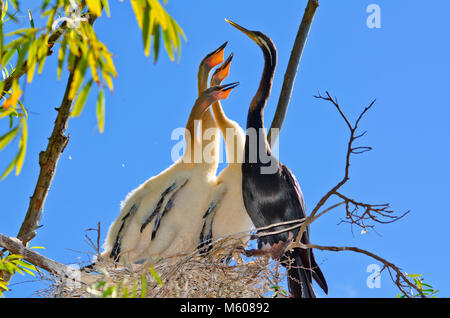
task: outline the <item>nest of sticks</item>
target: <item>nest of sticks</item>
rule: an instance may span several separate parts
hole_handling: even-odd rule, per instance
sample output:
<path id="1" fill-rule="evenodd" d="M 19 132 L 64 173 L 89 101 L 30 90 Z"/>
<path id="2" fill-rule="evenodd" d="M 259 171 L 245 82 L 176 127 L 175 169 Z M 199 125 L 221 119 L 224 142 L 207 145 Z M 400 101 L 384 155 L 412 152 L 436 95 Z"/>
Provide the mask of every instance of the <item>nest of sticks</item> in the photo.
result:
<path id="1" fill-rule="evenodd" d="M 78 298 L 103 297 L 190 298 L 208 298 L 213 297 L 230 298 L 285 297 L 289 294 L 281 287 L 286 277 L 285 271 L 278 261 L 274 261 L 269 255 L 247 257 L 243 248 L 238 240 L 231 238 L 225 238 L 214 242 L 209 246 L 210 250 L 206 253 L 196 250 L 190 253 L 176 255 L 151 264 L 147 263 L 138 265 L 117 267 L 109 261 L 98 258 L 96 262 L 95 271 L 90 273 L 81 272 L 81 283 L 77 281 L 52 277 L 49 288 L 40 291 L 38 295 L 46 297 Z"/>

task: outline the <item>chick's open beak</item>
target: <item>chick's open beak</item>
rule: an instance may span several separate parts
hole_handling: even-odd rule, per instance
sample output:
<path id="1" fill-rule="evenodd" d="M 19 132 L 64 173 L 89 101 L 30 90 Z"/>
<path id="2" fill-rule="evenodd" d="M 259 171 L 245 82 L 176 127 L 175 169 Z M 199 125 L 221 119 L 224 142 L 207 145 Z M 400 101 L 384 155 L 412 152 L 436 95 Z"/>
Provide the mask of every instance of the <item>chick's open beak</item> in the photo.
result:
<path id="1" fill-rule="evenodd" d="M 233 52 L 227 59 L 214 73 L 211 80 L 211 84 L 212 86 L 219 85 L 229 74 L 230 64 L 233 57 Z"/>
<path id="2" fill-rule="evenodd" d="M 223 62 L 224 58 L 223 56 L 224 50 L 228 42 L 226 42 L 217 49 L 211 53 L 209 55 L 207 58 L 207 63 L 211 68 L 216 66 Z"/>
<path id="3" fill-rule="evenodd" d="M 228 98 L 229 95 L 232 90 L 233 89 L 239 85 L 239 82 L 236 82 L 232 83 L 216 87 L 218 88 L 216 95 L 216 97 L 219 99 L 224 99 Z"/>

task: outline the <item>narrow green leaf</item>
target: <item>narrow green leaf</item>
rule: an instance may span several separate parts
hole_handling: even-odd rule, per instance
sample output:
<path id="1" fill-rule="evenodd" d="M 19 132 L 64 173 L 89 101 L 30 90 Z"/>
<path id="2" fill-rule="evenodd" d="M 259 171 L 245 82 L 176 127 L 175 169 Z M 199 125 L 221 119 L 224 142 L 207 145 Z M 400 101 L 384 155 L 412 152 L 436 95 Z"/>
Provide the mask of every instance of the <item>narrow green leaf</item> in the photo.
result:
<path id="1" fill-rule="evenodd" d="M 164 44 L 166 51 L 168 54 L 171 61 L 174 61 L 173 49 L 168 30 L 163 30 L 163 38 Z"/>
<path id="2" fill-rule="evenodd" d="M 30 46 L 30 42 L 27 42 L 24 44 L 19 48 L 18 49 L 18 56 L 16 66 L 14 71 L 13 74 L 16 74 L 20 72 L 25 61 L 25 59 L 26 53 L 27 53 Z"/>
<path id="3" fill-rule="evenodd" d="M 83 88 L 78 96 L 73 108 L 71 115 L 73 117 L 78 117 L 83 109 L 90 91 L 93 81 L 91 78 L 86 84 Z"/>
<path id="4" fill-rule="evenodd" d="M 102 133 L 104 132 L 105 114 L 105 102 L 104 93 L 102 89 L 100 89 L 99 92 L 97 101 L 97 105 L 96 112 L 99 129 L 99 132 Z"/>
<path id="5" fill-rule="evenodd" d="M 12 161 L 10 163 L 0 178 L 0 180 L 3 180 L 13 169 L 17 161 L 17 159 L 19 155 L 20 154 L 16 154 L 16 155 Z"/>
<path id="6" fill-rule="evenodd" d="M 15 53 L 15 48 L 9 50 L 7 50 L 2 59 L 2 65 L 6 66 L 9 61 Z"/>
<path id="7" fill-rule="evenodd" d="M 108 0 L 102 0 L 101 2 L 106 12 L 108 19 L 110 16 L 110 10 Z"/>
<path id="8" fill-rule="evenodd" d="M 142 274 L 141 277 L 141 298 L 146 298 L 146 289 L 147 287 L 146 278 L 145 274 Z"/>
<path id="9" fill-rule="evenodd" d="M 160 27 L 159 25 L 155 23 L 154 25 L 153 34 L 153 44 L 154 58 L 154 62 L 155 64 L 157 60 L 159 55 L 160 41 Z"/>
<path id="10" fill-rule="evenodd" d="M 14 263 L 21 266 L 22 267 L 30 270 L 37 271 L 36 267 L 33 265 L 25 262 L 21 260 L 15 260 Z"/>
<path id="11" fill-rule="evenodd" d="M 73 81 L 71 87 L 69 91 L 69 97 L 68 95 L 69 100 L 74 100 L 75 97 L 83 81 L 85 73 L 86 73 L 87 65 L 87 61 L 86 57 L 83 57 L 79 62 L 75 70 L 74 69 L 74 74 Z"/>
<path id="12" fill-rule="evenodd" d="M 23 28 L 10 32 L 5 35 L 6 37 L 10 37 L 16 35 L 23 35 L 20 37 L 28 41 L 31 40 L 31 39 L 35 34 L 37 32 L 41 29 L 38 28 Z"/>
<path id="13" fill-rule="evenodd" d="M 151 10 L 150 6 L 147 2 L 143 13 L 143 20 L 142 33 L 144 46 L 145 54 L 147 57 L 149 55 L 150 41 L 150 18 Z"/>
<path id="14" fill-rule="evenodd" d="M 16 10 L 19 10 L 18 1 L 16 0 L 11 0 L 11 2 Z"/>
<path id="15" fill-rule="evenodd" d="M 60 80 L 63 64 L 65 59 L 67 44 L 67 39 L 68 38 L 64 37 L 61 43 L 61 45 L 58 54 L 58 61 L 57 76 L 58 80 Z"/>
<path id="16" fill-rule="evenodd" d="M 5 4 L 3 8 L 2 9 L 1 20 L 3 21 L 7 12 L 8 8 L 8 2 L 9 1 L 5 0 Z"/>
<path id="17" fill-rule="evenodd" d="M 131 298 L 136 298 L 137 292 L 137 281 L 135 280 L 134 282 L 133 289 L 132 293 Z"/>
<path id="18" fill-rule="evenodd" d="M 28 9 L 28 15 L 30 22 L 31 28 L 35 28 L 34 20 L 30 9 Z"/>
<path id="19" fill-rule="evenodd" d="M 30 46 L 29 47 L 27 63 L 27 77 L 28 83 L 31 83 L 34 75 L 36 65 L 37 55 L 38 46 L 40 45 L 40 41 L 39 39 L 37 40 L 32 42 Z"/>
<path id="20" fill-rule="evenodd" d="M 38 66 L 38 74 L 41 74 L 47 57 L 48 49 L 48 42 L 49 36 L 47 35 L 43 35 L 40 45 L 38 48 L 38 54 L 37 56 L 39 68 Z"/>
<path id="21" fill-rule="evenodd" d="M 157 273 L 154 269 L 152 265 L 149 269 L 150 274 L 152 275 L 160 286 L 163 286 L 163 282 L 159 275 Z"/>
<path id="22" fill-rule="evenodd" d="M 26 148 L 28 135 L 28 130 L 27 123 L 24 117 L 23 116 L 21 120 L 22 124 L 22 133 L 21 138 L 19 144 L 19 154 L 16 165 L 16 177 L 20 172 L 22 168 L 26 152 Z"/>
<path id="23" fill-rule="evenodd" d="M 3 22 L 1 19 L 0 24 L 0 66 L 3 65 L 4 46 L 4 41 L 3 26 Z"/>
<path id="24" fill-rule="evenodd" d="M 1 150 L 12 141 L 13 138 L 17 135 L 19 131 L 19 127 L 17 127 L 0 137 L 0 150 Z"/>

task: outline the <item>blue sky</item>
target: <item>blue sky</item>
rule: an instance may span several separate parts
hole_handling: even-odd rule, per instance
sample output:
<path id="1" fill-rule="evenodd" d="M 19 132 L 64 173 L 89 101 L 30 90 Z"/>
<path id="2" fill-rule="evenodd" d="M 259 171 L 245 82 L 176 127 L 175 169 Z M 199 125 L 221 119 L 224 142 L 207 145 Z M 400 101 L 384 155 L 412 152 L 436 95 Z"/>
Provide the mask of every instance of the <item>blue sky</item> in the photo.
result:
<path id="1" fill-rule="evenodd" d="M 345 113 L 354 120 L 361 110 L 375 98 L 377 102 L 361 123 L 361 129 L 369 131 L 360 144 L 374 147 L 373 151 L 353 158 L 350 180 L 342 191 L 350 197 L 372 203 L 390 203 L 399 214 L 411 209 L 411 214 L 394 224 L 376 226 L 376 231 L 362 235 L 345 224 L 337 226 L 346 211 L 338 209 L 321 218 L 311 226 L 311 240 L 319 245 L 358 246 L 380 255 L 410 273 L 419 273 L 444 296 L 450 296 L 450 238 L 447 227 L 450 220 L 449 169 L 450 106 L 446 95 L 450 70 L 450 30 L 447 24 L 450 2 L 441 0 L 431 6 L 424 6 L 422 1 L 347 1 L 321 0 L 300 66 L 289 109 L 280 138 L 280 158 L 295 174 L 302 188 L 308 210 L 312 209 L 320 198 L 342 178 L 348 132 L 333 105 L 313 98 L 319 90 L 337 96 Z M 229 40 L 225 55 L 235 52 L 228 82 L 240 81 L 240 85 L 223 104 L 226 114 L 244 127 L 249 103 L 257 88 L 263 65 L 262 55 L 255 44 L 223 20 L 228 18 L 250 29 L 262 31 L 272 38 L 278 50 L 278 64 L 271 97 L 265 111 L 266 127 L 271 122 L 291 49 L 307 1 L 188 1 L 170 0 L 166 8 L 186 32 L 188 40 L 183 46 L 180 63 L 172 63 L 163 51 L 156 65 L 144 55 L 140 32 L 129 2 L 110 1 L 112 17 L 99 19 L 94 26 L 98 35 L 114 54 L 118 73 L 113 94 L 106 93 L 106 119 L 104 135 L 97 131 L 95 113 L 95 91 L 91 96 L 81 116 L 69 121 L 70 142 L 62 155 L 44 210 L 42 224 L 31 246 L 45 246 L 44 255 L 67 264 L 85 261 L 89 247 L 84 238 L 86 231 L 101 222 L 103 240 L 110 224 L 119 213 L 119 204 L 129 191 L 171 164 L 170 152 L 176 142 L 170 139 L 172 129 L 184 126 L 197 94 L 196 77 L 199 63 L 205 55 Z M 56 81 L 56 55 L 48 59 L 43 72 L 25 90 L 25 103 L 30 111 L 28 149 L 22 173 L 17 177 L 11 175 L 0 183 L 0 233 L 15 236 L 24 217 L 38 175 L 38 153 L 46 147 L 56 114 L 53 108 L 59 105 L 64 92 L 65 78 Z M 395 297 L 398 292 L 386 272 L 381 275 L 381 288 L 367 288 L 367 266 L 378 263 L 365 256 L 347 252 L 336 253 L 316 251 L 316 257 L 328 281 L 330 297 Z M 10 297 L 29 297 L 43 285 L 37 283 L 19 283 L 30 278 L 16 275 L 12 281 Z M 381 29 L 368 29 L 366 7 L 374 2 L 381 7 Z M 0 169 L 4 169 L 16 149 L 9 147 L 0 154 Z M 23 1 L 23 7 L 28 3 L 38 12 L 34 1 Z M 324 296 L 317 286 L 317 294 Z"/>

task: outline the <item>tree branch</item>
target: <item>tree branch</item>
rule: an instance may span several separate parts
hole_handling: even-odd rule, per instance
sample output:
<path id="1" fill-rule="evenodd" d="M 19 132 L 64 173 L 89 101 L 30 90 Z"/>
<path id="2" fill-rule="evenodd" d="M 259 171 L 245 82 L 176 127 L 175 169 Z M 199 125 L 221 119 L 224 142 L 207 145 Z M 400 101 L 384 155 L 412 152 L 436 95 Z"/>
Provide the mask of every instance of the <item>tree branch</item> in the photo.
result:
<path id="1" fill-rule="evenodd" d="M 298 246 L 302 248 L 312 248 L 325 251 L 339 252 L 342 251 L 351 251 L 362 254 L 366 255 L 378 261 L 384 265 L 380 273 L 384 270 L 387 269 L 392 280 L 402 293 L 408 295 L 407 291 L 405 291 L 405 288 L 411 288 L 417 291 L 422 298 L 426 298 L 426 297 L 420 288 L 419 288 L 408 279 L 401 271 L 397 266 L 383 258 L 377 255 L 365 250 L 355 247 L 350 247 L 322 246 L 314 244 L 306 244 L 298 243 Z M 392 270 L 395 274 L 395 279 L 392 274 Z"/>
<path id="2" fill-rule="evenodd" d="M 41 255 L 38 253 L 23 246 L 22 242 L 16 238 L 10 237 L 0 234 L 0 246 L 6 249 L 13 254 L 17 254 L 23 256 L 23 259 L 37 267 L 41 268 L 54 275 L 60 278 L 67 278 L 74 279 L 76 271 L 70 267 Z"/>
<path id="3" fill-rule="evenodd" d="M 55 108 L 58 112 L 52 133 L 45 151 L 40 152 L 39 157 L 40 172 L 33 195 L 31 196 L 29 206 L 26 215 L 18 233 L 17 238 L 21 241 L 24 246 L 36 236 L 36 230 L 39 226 L 41 214 L 47 195 L 55 174 L 58 161 L 68 142 L 69 137 L 64 134 L 67 127 L 73 100 L 69 99 L 69 94 L 74 78 L 74 72 L 82 56 L 76 56 L 74 62 L 74 66 L 70 73 L 67 83 L 63 99 L 59 108 Z M 10 281 L 12 275 L 6 272 L 1 272 L 0 275 L 6 283 Z M 96 21 L 96 15 L 89 16 L 89 23 L 92 24 Z"/>
<path id="4" fill-rule="evenodd" d="M 272 129 L 276 128 L 280 130 L 283 124 L 289 104 L 298 67 L 310 30 L 316 10 L 319 5 L 319 0 L 309 0 L 293 46 L 284 79 L 275 115 L 268 133 L 268 139 L 273 146 L 276 142 L 279 134 L 275 134 L 272 141 L 272 135 L 271 133 Z"/>

